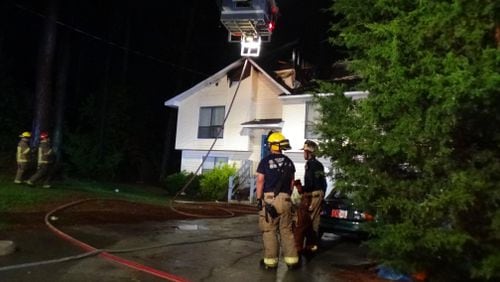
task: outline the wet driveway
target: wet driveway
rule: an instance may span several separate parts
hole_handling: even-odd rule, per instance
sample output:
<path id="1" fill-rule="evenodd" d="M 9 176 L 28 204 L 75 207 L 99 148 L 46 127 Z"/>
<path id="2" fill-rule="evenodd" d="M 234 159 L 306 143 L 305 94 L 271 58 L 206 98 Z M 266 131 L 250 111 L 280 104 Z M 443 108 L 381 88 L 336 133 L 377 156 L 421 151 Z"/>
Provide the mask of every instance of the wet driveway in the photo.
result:
<path id="1" fill-rule="evenodd" d="M 136 224 L 110 224 L 94 226 L 82 226 L 64 227 L 62 231 L 96 248 L 105 249 L 114 255 L 189 281 L 241 282 L 246 281 L 344 281 L 335 275 L 343 266 L 369 264 L 365 250 L 355 241 L 340 240 L 335 236 L 326 233 L 323 238 L 321 250 L 312 258 L 302 260 L 302 267 L 290 271 L 281 261 L 277 270 L 266 270 L 259 267 L 262 247 L 261 238 L 258 231 L 256 214 L 224 219 L 205 219 L 172 221 Z M 129 268 L 116 262 L 106 260 L 99 256 L 92 256 L 80 259 L 2 271 L 2 267 L 24 264 L 29 262 L 49 260 L 77 255 L 83 252 L 80 248 L 60 238 L 46 228 L 41 230 L 27 230 L 0 233 L 0 239 L 14 240 L 18 248 L 15 253 L 5 256 L 0 256 L 0 281 L 153 281 L 166 281 L 150 274 Z"/>

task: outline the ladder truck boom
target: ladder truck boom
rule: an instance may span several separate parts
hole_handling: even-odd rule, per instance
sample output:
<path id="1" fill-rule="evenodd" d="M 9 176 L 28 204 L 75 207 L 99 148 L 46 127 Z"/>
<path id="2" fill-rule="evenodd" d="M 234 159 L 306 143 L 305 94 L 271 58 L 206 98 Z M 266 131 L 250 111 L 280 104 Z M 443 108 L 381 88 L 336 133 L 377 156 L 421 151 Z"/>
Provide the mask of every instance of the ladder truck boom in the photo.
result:
<path id="1" fill-rule="evenodd" d="M 275 27 L 277 16 L 279 10 L 274 0 L 221 0 L 221 10 L 220 21 L 228 31 L 228 42 L 240 42 L 241 46 L 241 56 L 258 56 L 260 51 L 260 44 L 263 42 L 270 42 L 272 33 Z"/>

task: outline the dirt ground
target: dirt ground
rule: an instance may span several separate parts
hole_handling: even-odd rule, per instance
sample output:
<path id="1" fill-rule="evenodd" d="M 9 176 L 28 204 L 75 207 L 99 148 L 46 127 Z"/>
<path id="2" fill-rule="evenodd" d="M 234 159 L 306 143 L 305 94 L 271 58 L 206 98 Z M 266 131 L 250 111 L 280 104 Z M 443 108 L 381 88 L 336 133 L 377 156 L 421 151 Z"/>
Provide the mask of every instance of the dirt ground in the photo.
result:
<path id="1" fill-rule="evenodd" d="M 137 223 L 149 221 L 158 221 L 191 219 L 207 217 L 215 218 L 220 217 L 228 217 L 241 215 L 258 212 L 256 208 L 245 204 L 185 203 L 177 203 L 173 204 L 167 203 L 163 206 L 128 202 L 123 200 L 88 200 L 67 208 L 57 211 L 56 215 L 60 215 L 57 225 L 60 226 L 117 223 Z M 4 213 L 0 213 L 0 218 L 8 224 L 8 230 L 21 229 L 46 228 L 44 221 L 46 214 L 65 204 L 82 199 L 74 198 L 50 203 L 33 206 L 26 210 Z M 347 281 L 375 282 L 380 281 L 388 281 L 383 279 L 378 278 L 372 266 L 357 266 L 355 267 L 347 267 L 339 272 L 337 276 Z"/>
<path id="2" fill-rule="evenodd" d="M 13 229 L 39 227 L 45 226 L 44 219 L 46 214 L 63 205 L 73 202 L 83 200 L 83 202 L 58 211 L 57 214 L 71 215 L 62 217 L 58 224 L 59 225 L 102 224 L 107 223 L 135 223 L 147 221 L 160 221 L 186 219 L 200 217 L 225 217 L 256 212 L 256 208 L 247 205 L 241 204 L 177 203 L 171 204 L 166 202 L 163 206 L 129 202 L 129 201 L 113 199 L 105 200 L 94 200 L 90 199 L 86 202 L 84 198 L 77 198 L 77 197 L 49 203 L 40 204 L 21 210 L 4 213 L 0 213 L 0 216 L 7 225 L 7 229 Z"/>

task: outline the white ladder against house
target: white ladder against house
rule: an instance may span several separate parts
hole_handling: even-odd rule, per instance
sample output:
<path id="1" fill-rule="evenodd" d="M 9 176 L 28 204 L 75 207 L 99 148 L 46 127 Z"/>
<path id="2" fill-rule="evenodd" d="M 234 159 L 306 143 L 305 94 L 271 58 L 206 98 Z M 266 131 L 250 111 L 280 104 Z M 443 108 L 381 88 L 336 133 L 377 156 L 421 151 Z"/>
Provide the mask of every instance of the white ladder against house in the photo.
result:
<path id="1" fill-rule="evenodd" d="M 243 161 L 241 166 L 237 173 L 229 178 L 228 193 L 228 202 L 246 202 L 251 203 L 255 202 L 255 176 L 252 172 L 252 166 L 253 162 L 250 160 Z"/>

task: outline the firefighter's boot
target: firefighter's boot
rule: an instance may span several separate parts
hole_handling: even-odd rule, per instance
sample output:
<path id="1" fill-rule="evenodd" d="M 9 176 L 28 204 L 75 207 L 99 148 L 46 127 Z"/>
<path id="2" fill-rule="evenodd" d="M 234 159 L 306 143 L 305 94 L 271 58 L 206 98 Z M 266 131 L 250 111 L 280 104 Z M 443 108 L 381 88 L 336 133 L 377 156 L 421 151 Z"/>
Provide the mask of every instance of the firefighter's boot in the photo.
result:
<path id="1" fill-rule="evenodd" d="M 278 259 L 273 259 L 265 258 L 260 261 L 260 266 L 265 269 L 268 270 L 273 270 L 277 269 L 278 263 Z"/>

